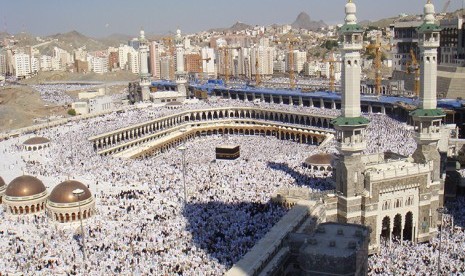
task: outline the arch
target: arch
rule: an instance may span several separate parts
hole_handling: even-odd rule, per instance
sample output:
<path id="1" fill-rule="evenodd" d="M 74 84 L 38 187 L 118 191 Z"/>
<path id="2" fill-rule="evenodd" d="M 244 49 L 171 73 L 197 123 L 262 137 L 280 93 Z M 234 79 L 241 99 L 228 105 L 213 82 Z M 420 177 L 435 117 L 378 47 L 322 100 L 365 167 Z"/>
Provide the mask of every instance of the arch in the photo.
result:
<path id="1" fill-rule="evenodd" d="M 413 213 L 411 212 L 409 212 L 405 215 L 405 219 L 403 233 L 403 239 L 406 240 L 413 240 Z"/>
<path id="2" fill-rule="evenodd" d="M 76 213 L 73 212 L 71 215 L 71 219 L 72 221 L 76 221 Z"/>
<path id="3" fill-rule="evenodd" d="M 390 229 L 391 227 L 390 218 L 387 216 L 383 218 L 381 228 L 381 239 L 388 240 L 390 237 Z"/>
<path id="4" fill-rule="evenodd" d="M 399 214 L 397 214 L 394 218 L 393 228 L 392 233 L 394 238 L 399 239 L 401 238 L 402 224 L 402 216 Z"/>

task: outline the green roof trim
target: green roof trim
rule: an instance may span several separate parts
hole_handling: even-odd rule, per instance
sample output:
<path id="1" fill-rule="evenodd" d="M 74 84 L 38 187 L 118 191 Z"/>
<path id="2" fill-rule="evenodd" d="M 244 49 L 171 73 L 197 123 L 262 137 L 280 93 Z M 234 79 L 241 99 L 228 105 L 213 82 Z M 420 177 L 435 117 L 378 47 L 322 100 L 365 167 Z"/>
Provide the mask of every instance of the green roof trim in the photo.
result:
<path id="1" fill-rule="evenodd" d="M 415 117 L 440 117 L 445 116 L 445 114 L 442 109 L 417 109 L 411 112 L 410 111 L 410 116 Z"/>
<path id="2" fill-rule="evenodd" d="M 345 24 L 341 27 L 340 31 L 343 33 L 362 33 L 364 30 L 360 25 L 356 24 Z"/>
<path id="3" fill-rule="evenodd" d="M 342 117 L 342 116 L 332 120 L 331 123 L 336 126 L 354 126 L 363 125 L 367 125 L 371 122 L 366 118 L 362 117 L 348 118 L 350 117 Z"/>
<path id="4" fill-rule="evenodd" d="M 435 24 L 424 23 L 418 27 L 417 30 L 420 33 L 430 32 L 434 32 L 436 31 L 438 32 L 442 30 L 442 29 L 439 25 Z"/>

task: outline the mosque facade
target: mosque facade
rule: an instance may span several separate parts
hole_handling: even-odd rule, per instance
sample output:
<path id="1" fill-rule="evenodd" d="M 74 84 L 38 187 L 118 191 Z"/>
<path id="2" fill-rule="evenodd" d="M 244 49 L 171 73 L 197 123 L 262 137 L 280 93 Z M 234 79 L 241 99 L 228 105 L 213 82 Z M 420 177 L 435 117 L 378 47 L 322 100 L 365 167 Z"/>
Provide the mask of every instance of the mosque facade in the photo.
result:
<path id="1" fill-rule="evenodd" d="M 340 154 L 335 162 L 336 196 L 327 199 L 326 220 L 344 223 L 357 223 L 370 227 L 370 251 L 376 253 L 382 240 L 390 240 L 394 238 L 416 242 L 427 241 L 436 234 L 440 208 L 443 204 L 444 194 L 444 175 L 441 170 L 441 158 L 438 149 L 438 142 L 441 138 L 440 131 L 442 119 L 446 116 L 436 105 L 437 49 L 439 45 L 439 36 L 440 28 L 435 24 L 434 7 L 429 0 L 424 9 L 424 22 L 419 28 L 421 55 L 421 84 L 420 107 L 409 115 L 413 118 L 417 148 L 411 158 L 390 153 L 383 153 L 368 155 L 362 154 L 366 148 L 365 131 L 370 121 L 360 116 L 360 56 L 359 52 L 362 48 L 362 30 L 356 21 L 356 5 L 350 1 L 345 5 L 346 19 L 341 31 L 341 48 L 343 60 L 343 76 L 342 115 L 333 120 Z"/>

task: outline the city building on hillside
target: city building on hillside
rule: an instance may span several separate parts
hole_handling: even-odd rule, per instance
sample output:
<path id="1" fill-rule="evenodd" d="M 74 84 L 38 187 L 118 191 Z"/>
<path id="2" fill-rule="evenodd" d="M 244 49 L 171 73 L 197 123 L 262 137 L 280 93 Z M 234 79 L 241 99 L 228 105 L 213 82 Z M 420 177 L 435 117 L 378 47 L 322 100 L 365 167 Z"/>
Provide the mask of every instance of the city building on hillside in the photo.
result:
<path id="1" fill-rule="evenodd" d="M 24 53 L 18 53 L 14 55 L 15 73 L 16 78 L 21 79 L 25 78 L 29 78 L 31 75 L 31 71 L 30 56 Z"/>

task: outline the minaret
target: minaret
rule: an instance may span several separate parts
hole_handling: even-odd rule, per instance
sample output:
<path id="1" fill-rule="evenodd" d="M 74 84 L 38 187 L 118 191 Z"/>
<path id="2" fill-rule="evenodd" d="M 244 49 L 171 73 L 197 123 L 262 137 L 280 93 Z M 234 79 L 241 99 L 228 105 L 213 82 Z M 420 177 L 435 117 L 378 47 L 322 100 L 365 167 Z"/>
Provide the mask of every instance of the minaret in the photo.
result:
<path id="1" fill-rule="evenodd" d="M 148 71 L 148 42 L 145 37 L 145 32 L 141 29 L 139 40 L 140 44 L 139 48 L 140 66 L 140 82 L 142 98 L 142 101 L 146 101 L 150 100 L 150 88 L 149 90 L 150 82 L 150 75 Z"/>
<path id="2" fill-rule="evenodd" d="M 349 0 L 345 7 L 345 22 L 340 31 L 340 46 L 342 57 L 342 115 L 332 121 L 336 131 L 337 141 L 337 145 L 340 155 L 336 165 L 336 188 L 339 194 L 338 205 L 338 221 L 345 222 L 361 223 L 361 206 L 360 202 L 363 191 L 363 176 L 364 166 L 361 157 L 361 153 L 366 149 L 365 132 L 370 120 L 361 117 L 360 98 L 360 79 L 361 74 L 360 51 L 363 47 L 363 29 L 357 24 L 356 11 L 356 5 L 350 0 Z"/>
<path id="3" fill-rule="evenodd" d="M 175 73 L 176 77 L 176 81 L 178 94 L 187 98 L 189 95 L 188 96 L 187 81 L 187 74 L 184 70 L 184 48 L 183 41 L 181 33 L 181 30 L 178 29 L 175 37 L 176 49 L 176 71 Z"/>
<path id="4" fill-rule="evenodd" d="M 434 5 L 429 0 L 424 7 L 424 22 L 418 29 L 420 53 L 420 82 L 421 86 L 420 95 L 420 105 L 418 109 L 410 113 L 414 123 L 415 129 L 415 139 L 417 143 L 417 148 L 412 157 L 413 157 L 415 162 L 424 164 L 433 160 L 434 169 L 432 177 L 433 181 L 440 181 L 440 155 L 437 148 L 437 144 L 441 137 L 440 130 L 441 123 L 445 115 L 441 109 L 437 109 L 437 49 L 440 45 L 440 33 L 441 29 L 435 22 L 435 12 Z"/>

